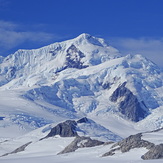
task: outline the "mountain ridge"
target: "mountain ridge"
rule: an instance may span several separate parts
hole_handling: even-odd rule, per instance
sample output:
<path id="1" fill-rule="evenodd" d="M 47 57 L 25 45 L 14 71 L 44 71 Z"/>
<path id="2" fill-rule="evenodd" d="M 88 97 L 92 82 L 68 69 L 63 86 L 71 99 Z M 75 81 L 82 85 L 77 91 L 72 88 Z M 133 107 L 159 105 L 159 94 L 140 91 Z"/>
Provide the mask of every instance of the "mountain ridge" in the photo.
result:
<path id="1" fill-rule="evenodd" d="M 3 85 L 3 83 L 7 83 L 13 79 L 19 77 L 33 75 L 37 72 L 41 71 L 43 73 L 47 69 L 51 75 L 57 71 L 65 68 L 65 64 L 67 53 L 67 51 L 72 45 L 76 47 L 77 50 L 82 52 L 85 55 L 81 58 L 78 56 L 81 60 L 81 64 L 82 63 L 87 66 L 90 65 L 95 65 L 104 62 L 104 61 L 109 59 L 109 57 L 118 57 L 119 55 L 118 51 L 111 47 L 105 45 L 101 46 L 103 41 L 100 39 L 91 36 L 87 34 L 81 34 L 81 35 L 74 39 L 57 43 L 52 44 L 35 50 L 19 50 L 13 54 L 12 54 L 5 58 L 4 59 L 2 63 L 1 74 L 1 81 L 0 85 Z M 96 42 L 96 45 L 91 44 L 91 42 Z M 48 78 L 45 76 L 50 74 L 47 74 L 42 77 L 43 79 L 43 77 Z M 84 49 L 89 49 L 85 52 Z M 74 52 L 74 54 L 78 54 L 79 53 Z M 79 65 L 79 62 L 75 63 Z M 102 42 L 98 44 L 97 43 L 97 42 Z M 77 47 L 80 45 L 80 48 Z M 47 62 L 49 62 L 48 64 L 47 66 Z M 56 67 L 55 63 L 57 63 Z M 87 41 L 90 40 L 91 38 L 91 41 Z M 74 57 L 73 54 L 72 57 Z"/>

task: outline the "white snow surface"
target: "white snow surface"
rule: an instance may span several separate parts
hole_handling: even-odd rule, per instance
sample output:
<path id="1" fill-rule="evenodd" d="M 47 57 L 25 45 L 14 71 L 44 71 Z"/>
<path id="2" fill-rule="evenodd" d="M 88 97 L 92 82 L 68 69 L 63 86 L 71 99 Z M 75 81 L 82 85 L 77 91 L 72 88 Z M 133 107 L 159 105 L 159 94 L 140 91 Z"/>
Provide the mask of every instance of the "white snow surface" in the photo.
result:
<path id="1" fill-rule="evenodd" d="M 159 145 L 159 144 L 163 143 L 163 135 L 162 137 L 163 133 L 163 129 L 160 130 L 156 131 L 158 130 L 151 132 L 143 133 L 142 139 L 143 139 L 155 144 L 155 145 Z"/>
<path id="2" fill-rule="evenodd" d="M 144 149 L 136 149 L 128 153 L 124 154 L 119 153 L 118 155 L 111 157 L 103 158 L 100 156 L 109 150 L 110 146 L 103 146 L 79 149 L 75 153 L 60 155 L 55 155 L 59 152 L 71 142 L 74 138 L 64 138 L 56 137 L 41 141 L 38 140 L 45 136 L 52 126 L 69 119 L 73 119 L 77 120 L 85 116 L 93 120 L 91 124 L 82 125 L 78 126 L 86 133 L 79 132 L 83 135 L 102 140 L 109 140 L 114 134 L 124 138 L 128 136 L 139 132 L 150 131 L 163 127 L 163 74 L 160 68 L 155 64 L 141 55 L 133 55 L 121 56 L 118 50 L 112 47 L 102 39 L 94 37 L 88 34 L 82 34 L 74 39 L 62 42 L 55 43 L 39 49 L 27 50 L 19 50 L 5 58 L 0 57 L 0 142 L 0 151 L 1 155 L 11 151 L 24 144 L 33 141 L 25 150 L 26 151 L 0 158 L 0 162 L 4 163 L 15 162 L 47 162 L 71 162 L 75 161 L 82 162 L 137 162 L 147 162 L 141 160 L 140 156 L 147 151 Z M 138 101 L 143 101 L 149 114 L 146 118 L 136 123 L 129 120 L 123 115 L 119 113 L 117 106 L 120 101 L 114 103 L 110 101 L 110 97 L 117 88 L 125 82 L 127 82 L 126 87 L 137 97 Z M 162 133 L 161 131 L 154 135 L 150 133 L 142 136 L 146 139 L 157 144 L 162 143 Z M 156 160 L 148 162 L 161 162 L 160 160 Z"/>

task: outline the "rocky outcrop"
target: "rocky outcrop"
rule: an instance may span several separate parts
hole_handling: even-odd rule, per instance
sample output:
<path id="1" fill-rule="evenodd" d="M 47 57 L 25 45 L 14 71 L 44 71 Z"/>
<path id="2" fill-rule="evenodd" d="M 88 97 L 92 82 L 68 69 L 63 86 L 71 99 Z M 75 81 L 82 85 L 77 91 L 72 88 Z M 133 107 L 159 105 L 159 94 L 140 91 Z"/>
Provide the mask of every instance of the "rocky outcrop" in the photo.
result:
<path id="1" fill-rule="evenodd" d="M 82 136 L 83 137 L 77 136 L 74 140 L 74 141 L 69 144 L 64 150 L 57 154 L 62 154 L 76 151 L 78 148 L 91 147 L 98 146 L 104 144 L 104 142 L 96 140 L 91 139 L 90 137 L 86 137 Z"/>
<path id="2" fill-rule="evenodd" d="M 29 142 L 21 146 L 13 151 L 9 153 L 7 153 L 1 156 L 1 157 L 6 156 L 12 154 L 18 153 L 24 151 L 27 146 L 33 142 Z"/>
<path id="3" fill-rule="evenodd" d="M 119 104 L 118 109 L 119 107 L 119 111 L 129 119 L 133 121 L 137 122 L 142 119 L 146 117 L 147 114 L 145 110 L 143 109 L 146 107 L 143 102 L 139 102 L 137 98 L 129 89 L 125 87 L 126 83 L 127 82 L 125 82 L 115 90 L 110 98 L 111 101 L 114 102 L 120 101 Z"/>
<path id="4" fill-rule="evenodd" d="M 138 134 L 129 136 L 129 137 L 117 143 L 116 145 L 120 146 L 120 149 L 122 153 L 127 152 L 132 149 L 137 148 L 145 147 L 145 148 L 149 149 L 154 146 L 154 144 L 142 139 L 141 140 L 142 134 L 140 133 Z"/>
<path id="5" fill-rule="evenodd" d="M 159 159 L 163 158 L 163 144 L 158 144 L 160 145 L 157 145 L 151 148 L 148 152 L 144 154 L 141 158 L 145 160 L 154 159 Z"/>
<path id="6" fill-rule="evenodd" d="M 113 149 L 106 153 L 102 155 L 102 157 L 111 156 L 115 154 L 115 151 L 120 150 L 120 147 Z"/>
<path id="7" fill-rule="evenodd" d="M 82 61 L 80 60 L 86 56 L 77 48 L 76 47 L 76 46 L 72 44 L 67 50 L 66 53 L 67 51 L 66 58 L 66 68 L 75 68 L 80 69 L 88 67 L 89 66 L 84 66 Z"/>
<path id="8" fill-rule="evenodd" d="M 79 123 L 86 123 L 90 121 L 85 117 L 80 119 L 76 122 Z"/>
<path id="9" fill-rule="evenodd" d="M 68 120 L 62 123 L 59 123 L 58 125 L 51 129 L 50 133 L 44 138 L 52 137 L 56 135 L 60 135 L 62 137 L 74 137 L 78 135 L 76 131 L 76 125 L 77 125 L 76 121 L 70 120 Z"/>
<path id="10" fill-rule="evenodd" d="M 76 121 L 72 120 L 68 120 L 64 122 L 57 124 L 55 127 L 51 128 L 50 126 L 50 132 L 45 137 L 40 139 L 41 140 L 58 135 L 61 137 L 71 137 L 82 136 L 97 137 L 102 140 L 109 141 L 117 142 L 123 139 L 119 136 L 113 133 L 113 132 L 98 124 L 92 120 L 85 117 L 82 118 Z"/>
<path id="11" fill-rule="evenodd" d="M 129 136 L 129 137 L 119 142 L 112 146 L 113 149 L 103 155 L 103 156 L 107 156 L 114 155 L 116 150 L 121 150 L 122 153 L 130 151 L 131 149 L 144 147 L 145 148 L 150 149 L 155 146 L 154 145 L 154 144 L 142 139 L 141 140 L 142 134 L 140 133 L 138 134 Z M 115 148 L 116 147 L 118 148 Z"/>

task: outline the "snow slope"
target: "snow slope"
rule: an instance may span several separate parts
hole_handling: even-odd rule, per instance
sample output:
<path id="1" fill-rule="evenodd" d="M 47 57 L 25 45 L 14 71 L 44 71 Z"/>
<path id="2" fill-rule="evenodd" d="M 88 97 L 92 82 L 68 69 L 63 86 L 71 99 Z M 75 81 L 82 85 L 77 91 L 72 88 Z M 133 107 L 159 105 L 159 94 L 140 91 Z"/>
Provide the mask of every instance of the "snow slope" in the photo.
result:
<path id="1" fill-rule="evenodd" d="M 25 150 L 14 154 L 10 154 L 6 156 L 0 157 L 0 161 L 3 163 L 8 162 L 19 162 L 21 161 L 25 163 L 30 160 L 32 163 L 40 161 L 41 162 L 46 161 L 50 162 L 50 163 L 55 161 L 55 162 L 59 163 L 66 162 L 78 161 L 79 162 L 107 162 L 109 161 L 114 163 L 121 162 L 136 162 L 134 163 L 142 162 L 161 163 L 162 160 L 151 160 L 145 161 L 141 159 L 141 156 L 147 152 L 148 150 L 145 148 L 137 148 L 133 149 L 128 152 L 124 153 L 117 151 L 115 155 L 106 157 L 102 157 L 102 155 L 110 150 L 112 145 L 114 144 L 106 144 L 94 147 L 88 148 L 81 148 L 75 151 L 75 152 L 59 155 L 57 154 L 61 151 L 69 144 L 74 140 L 74 137 L 61 137 L 56 135 L 56 136 L 41 140 L 39 139 L 46 136 L 52 126 L 47 125 L 47 126 L 37 129 L 36 130 L 15 139 L 4 142 L 1 142 L 0 156 L 1 155 L 5 153 L 10 152 L 28 142 L 32 142 L 25 148 Z M 162 143 L 163 141 L 162 133 L 163 129 L 158 131 L 143 133 L 142 135 L 142 139 L 145 140 L 149 141 L 156 144 L 156 145 Z M 55 126 L 55 124 L 52 125 Z"/>

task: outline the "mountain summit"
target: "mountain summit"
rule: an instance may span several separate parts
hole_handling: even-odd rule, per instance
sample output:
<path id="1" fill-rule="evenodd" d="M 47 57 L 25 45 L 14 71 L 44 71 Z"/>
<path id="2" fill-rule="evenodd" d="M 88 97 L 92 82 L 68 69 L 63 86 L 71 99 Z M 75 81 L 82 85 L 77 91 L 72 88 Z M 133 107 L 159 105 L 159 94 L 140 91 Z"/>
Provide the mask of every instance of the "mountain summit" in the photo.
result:
<path id="1" fill-rule="evenodd" d="M 19 50 L 13 54 L 10 55 L 1 61 L 0 82 L 0 86 L 8 83 L 13 80 L 18 79 L 15 84 L 18 83 L 25 86 L 30 85 L 38 84 L 38 81 L 35 82 L 31 81 L 31 78 L 38 78 L 42 81 L 41 83 L 45 82 L 56 73 L 69 68 L 76 68 L 80 69 L 99 64 L 104 62 L 108 60 L 120 57 L 119 51 L 108 45 L 107 45 L 103 39 L 97 38 L 87 34 L 80 34 L 77 38 L 59 43 L 55 43 L 45 47 L 39 49 L 33 50 Z M 28 77 L 28 82 L 22 81 Z"/>
<path id="2" fill-rule="evenodd" d="M 93 36 L 92 36 L 89 34 L 84 33 L 80 35 L 76 38 L 75 39 L 78 43 L 79 44 L 87 44 L 88 42 L 94 45 L 105 47 L 109 46 L 108 42 L 107 44 L 105 40 L 101 38 L 97 38 Z"/>

